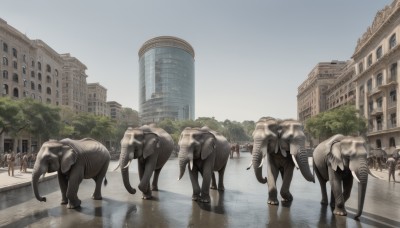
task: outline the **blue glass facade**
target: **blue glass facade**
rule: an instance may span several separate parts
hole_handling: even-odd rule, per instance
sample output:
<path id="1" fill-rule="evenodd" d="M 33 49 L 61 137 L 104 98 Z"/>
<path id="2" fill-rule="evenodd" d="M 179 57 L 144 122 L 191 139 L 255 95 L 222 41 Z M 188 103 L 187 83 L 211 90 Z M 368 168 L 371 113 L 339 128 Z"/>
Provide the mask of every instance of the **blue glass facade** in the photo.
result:
<path id="1" fill-rule="evenodd" d="M 194 52 L 190 45 L 184 41 L 180 39 L 172 37 L 159 37 L 148 41 L 144 44 L 139 52 L 139 111 L 141 123 L 144 124 L 155 123 L 167 118 L 177 120 L 194 119 L 195 109 L 195 84 L 194 61 Z"/>

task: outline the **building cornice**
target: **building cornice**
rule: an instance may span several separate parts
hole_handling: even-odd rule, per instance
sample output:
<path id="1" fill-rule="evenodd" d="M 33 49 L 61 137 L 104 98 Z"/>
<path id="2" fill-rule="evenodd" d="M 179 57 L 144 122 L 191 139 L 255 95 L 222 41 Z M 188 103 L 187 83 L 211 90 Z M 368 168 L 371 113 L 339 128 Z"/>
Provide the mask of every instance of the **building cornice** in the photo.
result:
<path id="1" fill-rule="evenodd" d="M 388 5 L 383 9 L 377 12 L 377 13 L 373 21 L 372 25 L 368 27 L 366 32 L 358 39 L 356 47 L 354 53 L 352 57 L 353 59 L 358 57 L 361 53 L 362 50 L 371 43 L 372 43 L 375 37 L 397 17 L 400 11 L 400 0 L 395 0 L 391 3 L 393 4 Z"/>
<path id="2" fill-rule="evenodd" d="M 58 53 L 44 42 L 42 40 L 36 39 L 37 40 L 32 40 L 32 42 L 35 46 L 37 48 L 43 51 L 48 55 L 50 56 L 56 61 L 60 64 L 62 64 L 62 59 L 59 53 Z"/>
<path id="3" fill-rule="evenodd" d="M 179 48 L 184 50 L 193 56 L 194 59 L 195 55 L 193 47 L 189 44 L 189 43 L 182 39 L 176 37 L 170 36 L 159 36 L 161 37 L 156 37 L 145 42 L 139 50 L 138 54 L 139 58 L 146 52 L 150 49 L 158 47 L 174 47 Z"/>
<path id="4" fill-rule="evenodd" d="M 4 20 L 0 18 L 0 28 L 4 29 L 7 32 L 15 38 L 20 40 L 20 41 L 24 42 L 30 46 L 32 47 L 32 42 L 27 36 L 16 29 L 8 24 L 7 21 Z"/>

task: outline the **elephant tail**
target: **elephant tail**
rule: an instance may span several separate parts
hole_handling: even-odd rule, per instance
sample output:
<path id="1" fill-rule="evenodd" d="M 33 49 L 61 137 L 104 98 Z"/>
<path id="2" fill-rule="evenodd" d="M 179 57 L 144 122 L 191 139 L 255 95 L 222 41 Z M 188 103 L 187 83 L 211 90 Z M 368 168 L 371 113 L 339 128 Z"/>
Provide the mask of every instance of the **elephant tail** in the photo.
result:
<path id="1" fill-rule="evenodd" d="M 104 186 L 107 186 L 108 182 L 106 178 L 106 177 L 105 175 L 104 182 Z"/>

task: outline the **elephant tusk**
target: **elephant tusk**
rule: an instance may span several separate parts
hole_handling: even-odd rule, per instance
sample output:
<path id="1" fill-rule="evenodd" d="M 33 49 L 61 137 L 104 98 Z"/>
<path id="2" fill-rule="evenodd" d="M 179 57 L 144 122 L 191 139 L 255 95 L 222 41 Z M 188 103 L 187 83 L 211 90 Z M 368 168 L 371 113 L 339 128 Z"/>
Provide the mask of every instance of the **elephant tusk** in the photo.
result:
<path id="1" fill-rule="evenodd" d="M 374 174 L 368 169 L 368 173 L 375 178 L 379 179 L 383 179 L 379 177 Z"/>
<path id="2" fill-rule="evenodd" d="M 264 162 L 264 158 L 263 158 L 258 168 L 261 168 L 262 167 Z"/>
<path id="3" fill-rule="evenodd" d="M 357 176 L 355 172 L 353 171 L 352 170 L 352 174 L 354 178 L 358 181 L 359 184 L 360 182 L 360 181 Z"/>
<path id="4" fill-rule="evenodd" d="M 118 164 L 118 166 L 112 171 L 116 171 L 120 166 L 120 164 Z"/>
<path id="5" fill-rule="evenodd" d="M 125 168 L 129 167 L 130 164 L 132 160 L 129 160 L 128 164 L 122 169 L 127 169 Z"/>
<path id="6" fill-rule="evenodd" d="M 189 170 L 192 171 L 193 166 L 193 162 L 194 161 L 190 160 L 189 165 Z"/>
<path id="7" fill-rule="evenodd" d="M 294 155 L 292 153 L 292 159 L 295 165 L 296 169 L 300 169 L 299 168 L 298 164 Z"/>
<path id="8" fill-rule="evenodd" d="M 247 168 L 248 171 L 251 167 L 253 163 L 251 162 Z"/>

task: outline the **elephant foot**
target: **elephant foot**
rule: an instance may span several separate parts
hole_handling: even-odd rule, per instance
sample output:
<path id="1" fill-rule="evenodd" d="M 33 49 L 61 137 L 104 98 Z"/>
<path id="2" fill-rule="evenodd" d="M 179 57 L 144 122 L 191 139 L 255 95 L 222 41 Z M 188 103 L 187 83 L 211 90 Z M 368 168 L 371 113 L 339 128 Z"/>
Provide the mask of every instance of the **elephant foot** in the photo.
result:
<path id="1" fill-rule="evenodd" d="M 151 190 L 154 191 L 158 191 L 159 190 L 157 186 L 152 186 Z"/>
<path id="2" fill-rule="evenodd" d="M 192 197 L 193 202 L 194 201 L 198 201 L 200 197 L 198 194 L 193 194 Z"/>
<path id="3" fill-rule="evenodd" d="M 142 199 L 147 200 L 154 198 L 151 196 L 153 195 L 142 195 Z"/>
<path id="4" fill-rule="evenodd" d="M 333 212 L 333 214 L 341 216 L 346 216 L 347 215 L 347 211 L 343 208 L 344 209 L 336 208 L 335 209 Z"/>
<path id="5" fill-rule="evenodd" d="M 92 199 L 97 200 L 102 200 L 102 196 L 96 196 L 92 195 Z"/>
<path id="6" fill-rule="evenodd" d="M 224 186 L 221 186 L 217 189 L 220 191 L 225 191 L 225 190 Z"/>
<path id="7" fill-rule="evenodd" d="M 279 205 L 279 201 L 277 199 L 273 200 L 269 199 L 267 203 L 271 205 Z"/>
<path id="8" fill-rule="evenodd" d="M 213 185 L 209 188 L 211 189 L 216 190 L 218 189 L 217 186 Z"/>
<path id="9" fill-rule="evenodd" d="M 61 203 L 61 205 L 65 205 L 68 204 L 68 200 L 62 200 Z"/>
<path id="10" fill-rule="evenodd" d="M 291 193 L 289 192 L 285 193 L 281 193 L 282 201 L 285 202 L 293 201 L 293 197 Z"/>
<path id="11" fill-rule="evenodd" d="M 70 200 L 70 203 L 69 203 L 67 208 L 70 209 L 72 209 L 79 208 L 81 204 L 81 200 L 78 200 L 74 203 L 73 204 Z"/>
<path id="12" fill-rule="evenodd" d="M 198 201 L 202 203 L 210 203 L 211 200 L 209 195 L 204 196 L 204 195 L 200 197 Z"/>
<path id="13" fill-rule="evenodd" d="M 146 184 L 139 184 L 138 187 L 140 191 L 144 192 L 148 192 L 148 185 Z"/>
<path id="14" fill-rule="evenodd" d="M 289 202 L 293 201 L 293 198 L 285 199 L 287 198 L 282 198 L 282 200 L 280 201 L 285 202 Z"/>

